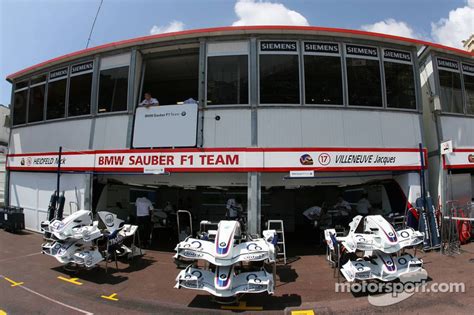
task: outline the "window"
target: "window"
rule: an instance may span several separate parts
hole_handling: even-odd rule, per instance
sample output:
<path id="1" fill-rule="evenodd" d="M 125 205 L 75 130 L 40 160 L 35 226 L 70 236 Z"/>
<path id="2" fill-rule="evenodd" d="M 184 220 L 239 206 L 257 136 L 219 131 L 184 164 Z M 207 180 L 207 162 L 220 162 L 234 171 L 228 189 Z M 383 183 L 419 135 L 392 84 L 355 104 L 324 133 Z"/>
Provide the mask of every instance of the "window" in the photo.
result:
<path id="1" fill-rule="evenodd" d="M 50 72 L 48 84 L 47 107 L 46 120 L 64 118 L 65 116 L 66 89 L 67 83 L 68 67 L 60 69 Z"/>
<path id="2" fill-rule="evenodd" d="M 467 108 L 466 109 L 468 114 L 474 114 L 474 65 L 464 64 L 462 64 L 463 72 L 464 86 L 466 101 Z"/>
<path id="3" fill-rule="evenodd" d="M 349 104 L 351 105 L 375 107 L 383 107 L 382 98 L 381 85 L 380 68 L 377 49 L 373 47 L 350 45 L 346 45 L 346 51 L 347 57 L 346 61 L 347 67 L 347 75 Z"/>
<path id="4" fill-rule="evenodd" d="M 176 51 L 170 54 L 162 54 L 146 61 L 146 65 L 145 74 L 142 92 L 147 92 L 151 93 L 152 97 L 157 99 L 161 105 L 170 105 L 179 103 L 189 99 L 198 100 L 199 72 L 199 52 L 196 48 L 190 50 Z"/>
<path id="5" fill-rule="evenodd" d="M 384 65 L 387 101 L 387 107 L 391 108 L 410 109 L 416 109 L 416 98 L 413 65 L 411 59 L 411 54 L 407 52 L 388 49 L 384 49 Z"/>
<path id="6" fill-rule="evenodd" d="M 128 81 L 129 66 L 121 66 L 123 67 L 114 68 L 100 71 L 99 96 L 98 109 L 99 113 L 109 112 L 124 111 L 127 109 Z"/>
<path id="7" fill-rule="evenodd" d="M 207 87 L 207 105 L 241 104 L 248 104 L 248 55 L 241 55 L 239 56 L 214 56 L 208 58 Z"/>
<path id="8" fill-rule="evenodd" d="M 305 54 L 304 59 L 305 93 L 305 103 L 310 104 L 343 105 L 343 97 L 342 76 L 341 61 L 339 49 L 339 45 L 334 43 L 327 43 L 305 42 L 304 47 Z"/>
<path id="9" fill-rule="evenodd" d="M 24 81 L 16 83 L 15 84 L 14 100 L 13 107 L 13 125 L 17 125 L 26 123 L 26 114 L 28 94 L 28 81 Z"/>
<path id="10" fill-rule="evenodd" d="M 45 95 L 45 89 L 46 75 L 45 75 L 32 79 L 30 83 L 29 95 L 28 112 L 28 122 L 35 122 L 43 120 L 44 111 Z"/>
<path id="11" fill-rule="evenodd" d="M 441 107 L 443 112 L 456 113 L 463 113 L 463 104 L 461 84 L 461 80 L 460 76 L 458 63 L 454 61 L 439 58 L 437 59 L 438 65 L 438 71 L 440 87 L 440 95 Z"/>
<path id="12" fill-rule="evenodd" d="M 93 61 L 90 62 L 82 63 L 71 67 L 71 76 L 69 86 L 68 113 L 68 117 L 85 115 L 90 114 L 91 108 L 92 79 L 93 65 Z"/>
<path id="13" fill-rule="evenodd" d="M 299 87 L 299 73 L 298 50 L 297 42 L 273 41 L 260 41 L 260 48 L 259 69 L 260 79 L 260 104 L 300 104 Z"/>

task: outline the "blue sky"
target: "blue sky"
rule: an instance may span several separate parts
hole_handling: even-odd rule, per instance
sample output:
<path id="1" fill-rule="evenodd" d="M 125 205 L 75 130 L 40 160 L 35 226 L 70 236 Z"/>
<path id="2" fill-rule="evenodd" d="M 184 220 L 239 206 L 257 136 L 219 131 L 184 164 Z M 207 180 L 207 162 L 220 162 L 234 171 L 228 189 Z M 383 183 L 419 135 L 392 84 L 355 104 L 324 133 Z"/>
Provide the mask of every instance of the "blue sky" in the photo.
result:
<path id="1" fill-rule="evenodd" d="M 237 24 L 289 24 L 322 26 L 379 31 L 436 41 L 453 46 L 474 31 L 474 0 L 321 0 L 295 0 L 291 1 L 275 0 L 154 0 L 104 0 L 92 37 L 90 47 L 113 41 L 147 35 L 151 32 L 160 32 L 171 30 L 189 29 Z M 100 0 L 0 0 L 0 104 L 8 105 L 10 101 L 11 85 L 4 80 L 7 75 L 40 62 L 71 52 L 85 48 L 90 29 Z"/>

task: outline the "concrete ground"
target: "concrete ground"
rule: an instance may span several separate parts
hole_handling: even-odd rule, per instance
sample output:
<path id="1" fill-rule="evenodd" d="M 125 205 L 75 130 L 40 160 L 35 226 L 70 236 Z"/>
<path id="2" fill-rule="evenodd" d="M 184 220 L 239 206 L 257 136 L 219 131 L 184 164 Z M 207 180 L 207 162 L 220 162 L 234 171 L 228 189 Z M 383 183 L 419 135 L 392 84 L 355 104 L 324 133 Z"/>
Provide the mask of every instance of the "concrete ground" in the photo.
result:
<path id="1" fill-rule="evenodd" d="M 454 282 L 463 282 L 465 286 L 465 293 L 416 293 L 409 298 L 392 306 L 376 307 L 370 304 L 366 295 L 335 292 L 335 285 L 337 281 L 323 254 L 308 255 L 303 251 L 294 250 L 297 256 L 291 258 L 289 265 L 277 267 L 277 283 L 274 296 L 263 295 L 248 295 L 243 297 L 240 304 L 223 306 L 213 302 L 209 294 L 184 289 L 178 290 L 173 288 L 175 278 L 179 271 L 173 263 L 172 252 L 166 251 L 147 251 L 144 257 L 128 263 L 119 263 L 119 271 L 111 264 L 107 274 L 102 266 L 90 271 L 82 271 L 75 273 L 65 271 L 55 259 L 39 253 L 42 238 L 40 234 L 25 231 L 19 234 L 13 234 L 0 230 L 0 313 L 15 314 L 110 314 L 117 313 L 138 314 L 148 313 L 165 314 L 206 314 L 232 312 L 291 314 L 334 314 L 355 313 L 370 314 L 375 313 L 398 314 L 412 313 L 417 314 L 439 313 L 472 314 L 474 309 L 474 243 L 463 246 L 461 254 L 453 257 L 442 255 L 438 252 L 423 253 L 419 252 L 417 256 L 423 259 L 429 276 L 429 283 Z"/>

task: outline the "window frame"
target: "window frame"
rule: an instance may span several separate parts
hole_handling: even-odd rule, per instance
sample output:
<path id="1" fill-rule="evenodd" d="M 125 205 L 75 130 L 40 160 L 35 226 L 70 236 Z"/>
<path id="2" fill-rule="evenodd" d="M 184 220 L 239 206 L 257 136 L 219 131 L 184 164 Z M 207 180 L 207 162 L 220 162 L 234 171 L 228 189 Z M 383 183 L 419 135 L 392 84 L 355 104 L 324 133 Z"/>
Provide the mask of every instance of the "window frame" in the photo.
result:
<path id="1" fill-rule="evenodd" d="M 466 61 L 459 60 L 460 68 L 462 91 L 463 95 L 464 111 L 464 115 L 468 117 L 474 117 L 474 112 L 470 113 L 468 113 L 468 97 L 466 91 L 464 77 L 464 75 L 474 77 L 474 72 L 465 71 L 463 66 L 464 64 L 470 66 L 470 67 L 474 67 L 474 63 L 464 62 Z"/>
<path id="2" fill-rule="evenodd" d="M 26 120 L 26 125 L 31 125 L 40 124 L 45 122 L 46 109 L 47 105 L 48 82 L 49 76 L 49 72 L 42 72 L 42 73 L 31 76 L 28 80 L 28 98 Z M 33 88 L 39 86 L 44 85 L 43 109 L 42 119 L 37 121 L 31 122 L 29 122 L 29 114 L 31 88 Z M 34 78 L 41 77 L 41 76 L 45 76 L 45 80 L 41 82 L 33 84 L 31 84 L 31 83 Z"/>
<path id="3" fill-rule="evenodd" d="M 257 96 L 256 103 L 258 107 L 289 107 L 302 106 L 303 102 L 302 97 L 304 97 L 302 90 L 302 78 L 301 51 L 300 47 L 301 40 L 295 39 L 284 39 L 286 40 L 274 39 L 269 38 L 267 39 L 257 39 L 256 62 L 257 71 L 256 76 L 256 80 Z M 261 89 L 260 66 L 260 55 L 296 55 L 298 60 L 298 73 L 299 85 L 298 92 L 300 103 L 261 103 Z M 296 52 L 261 52 L 261 42 L 287 42 L 296 44 Z"/>
<path id="4" fill-rule="evenodd" d="M 130 105 L 129 103 L 130 95 L 129 96 L 131 81 L 130 83 L 132 65 L 131 64 L 132 55 L 130 51 L 126 51 L 121 53 L 109 54 L 100 56 L 98 64 L 97 75 L 96 92 L 94 96 L 96 105 L 93 115 L 98 116 L 117 115 L 129 113 L 129 109 Z M 99 112 L 100 83 L 100 76 L 102 71 L 124 67 L 128 67 L 127 80 L 127 105 L 125 109 L 126 110 L 116 111 Z M 128 55 L 128 61 L 125 63 L 118 63 L 102 67 L 104 59 L 116 57 L 118 58 L 122 55 Z M 72 116 L 75 117 L 85 117 L 86 115 L 82 116 Z M 92 110 L 92 102 L 91 103 L 91 112 Z M 91 95 L 94 91 L 92 90 Z"/>
<path id="5" fill-rule="evenodd" d="M 417 58 L 411 50 L 404 50 L 396 48 L 382 47 L 381 55 L 383 72 L 383 95 L 385 104 L 384 108 L 388 110 L 400 111 L 411 112 L 419 112 L 421 107 L 419 103 L 418 96 L 422 91 L 419 91 L 417 79 L 416 74 L 418 70 L 414 61 L 415 59 L 418 62 Z M 390 62 L 403 64 L 407 64 L 412 66 L 412 72 L 415 94 L 415 109 L 405 108 L 399 108 L 389 107 L 388 105 L 387 90 L 386 83 L 385 66 L 385 62 Z M 410 62 L 406 61 L 391 59 L 385 57 L 385 50 L 391 50 L 398 51 L 410 54 L 411 60 Z"/>
<path id="6" fill-rule="evenodd" d="M 89 60 L 82 60 L 84 61 L 74 63 L 69 65 L 69 68 L 67 80 L 66 99 L 67 97 L 66 104 L 66 110 L 65 112 L 66 118 L 70 118 L 72 119 L 86 117 L 92 115 L 93 108 L 92 104 L 94 97 L 93 92 L 95 63 L 94 58 Z M 91 81 L 91 85 L 90 104 L 89 113 L 87 114 L 73 116 L 69 116 L 69 102 L 70 90 L 71 78 L 82 75 L 88 74 L 90 73 L 92 74 Z M 72 71 L 74 66 L 81 65 L 81 64 L 92 63 L 92 69 L 80 72 L 73 74 Z M 100 76 L 100 70 L 99 72 L 99 78 Z M 99 85 L 96 89 L 98 90 Z"/>
<path id="7" fill-rule="evenodd" d="M 67 119 L 68 96 L 69 85 L 70 65 L 66 65 L 66 66 L 54 68 L 54 69 L 48 72 L 47 83 L 46 97 L 45 112 L 44 122 L 54 122 L 62 120 Z M 47 119 L 48 106 L 48 99 L 49 83 L 52 82 L 60 81 L 61 80 L 66 80 L 65 102 L 64 117 L 62 117 L 51 119 Z M 61 76 L 56 78 L 50 79 L 50 73 L 67 68 L 67 72 L 66 76 Z"/>
<path id="8" fill-rule="evenodd" d="M 348 100 L 346 96 L 346 86 L 345 88 L 346 73 L 343 60 L 344 59 L 343 52 L 343 42 L 331 41 L 305 40 L 301 40 L 301 56 L 302 61 L 301 65 L 302 73 L 301 75 L 302 79 L 302 93 L 303 97 L 302 101 L 302 105 L 306 107 L 313 107 L 336 108 L 343 108 L 347 106 Z M 306 88 L 305 65 L 305 56 L 323 56 L 330 57 L 339 58 L 341 69 L 341 88 L 343 104 L 318 104 L 306 103 Z M 338 45 L 339 53 L 308 52 L 305 51 L 305 43 L 319 43 L 334 44 Z"/>
<path id="9" fill-rule="evenodd" d="M 30 94 L 29 96 L 30 77 L 27 78 L 22 80 L 18 80 L 18 82 L 15 82 L 15 84 L 12 90 L 13 91 L 12 95 L 13 99 L 12 106 L 13 104 L 12 113 L 13 113 L 11 127 L 15 128 L 19 126 L 26 126 L 28 123 L 28 113 L 29 107 L 28 109 L 29 99 Z M 15 107 L 14 109 L 15 105 L 14 99 L 15 101 L 15 94 L 18 92 L 22 92 L 26 90 L 27 91 L 26 95 L 25 110 L 25 118 L 24 123 L 18 124 L 14 124 L 14 118 L 16 114 Z M 16 89 L 16 85 L 21 82 L 26 82 L 26 86 L 21 88 Z"/>
<path id="10" fill-rule="evenodd" d="M 204 107 L 211 108 L 245 107 L 251 107 L 251 77 L 250 79 L 251 70 L 250 49 L 251 49 L 249 40 L 240 40 L 238 41 L 223 41 L 207 42 L 206 47 L 204 85 Z M 236 56 L 244 56 L 247 55 L 247 76 L 248 102 L 245 104 L 226 104 L 208 105 L 208 76 L 209 58 L 215 57 Z M 208 53 L 208 45 L 215 43 L 223 43 L 221 44 L 230 43 L 235 43 L 238 42 L 242 42 L 246 44 L 247 48 L 247 53 L 243 52 L 233 51 L 226 52 Z"/>
<path id="11" fill-rule="evenodd" d="M 447 56 L 437 55 L 432 59 L 433 65 L 433 69 L 435 74 L 436 94 L 440 97 L 441 113 L 443 115 L 448 115 L 461 117 L 464 116 L 472 116 L 470 115 L 466 115 L 466 108 L 464 98 L 465 98 L 464 83 L 463 78 L 461 74 L 460 64 L 460 60 L 458 58 L 454 59 L 454 58 Z M 442 102 L 441 97 L 441 85 L 439 72 L 441 70 L 451 72 L 458 73 L 460 78 L 461 92 L 463 111 L 462 113 L 448 112 L 444 111 Z M 451 69 L 443 67 L 440 68 L 438 64 L 438 59 L 442 59 L 454 62 L 458 65 L 458 70 Z"/>
<path id="12" fill-rule="evenodd" d="M 386 100 L 385 81 L 385 76 L 383 67 L 382 63 L 381 52 L 382 47 L 363 43 L 353 42 L 344 42 L 343 45 L 343 52 L 342 50 L 344 60 L 345 84 L 346 104 L 345 104 L 347 108 L 355 108 L 373 110 L 392 110 L 391 108 L 387 108 Z M 353 58 L 357 59 L 370 60 L 378 61 L 379 67 L 380 82 L 381 102 L 381 106 L 370 106 L 358 105 L 350 104 L 349 89 L 349 81 L 347 67 L 347 58 Z M 376 49 L 377 53 L 377 57 L 365 56 L 351 55 L 347 53 L 347 45 L 358 46 Z"/>

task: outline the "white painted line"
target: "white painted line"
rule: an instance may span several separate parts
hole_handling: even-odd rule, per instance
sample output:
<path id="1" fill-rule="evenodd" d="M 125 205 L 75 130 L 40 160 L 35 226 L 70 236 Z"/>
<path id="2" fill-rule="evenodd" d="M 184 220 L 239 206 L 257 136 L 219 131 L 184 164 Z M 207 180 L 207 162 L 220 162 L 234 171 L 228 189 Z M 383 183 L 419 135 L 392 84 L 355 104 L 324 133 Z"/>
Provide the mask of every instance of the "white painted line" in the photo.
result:
<path id="1" fill-rule="evenodd" d="M 41 254 L 41 252 L 38 252 L 34 253 L 22 256 L 13 257 L 0 260 L 0 263 L 7 261 L 23 258 L 24 258 L 32 256 Z"/>
<path id="2" fill-rule="evenodd" d="M 19 285 L 17 286 L 27 291 L 43 298 L 52 302 L 70 309 L 74 310 L 83 314 L 89 315 L 93 315 L 93 313 L 86 311 L 70 305 L 64 303 L 44 295 L 22 285 Z M 0 275 L 0 277 L 5 278 L 3 275 Z"/>

